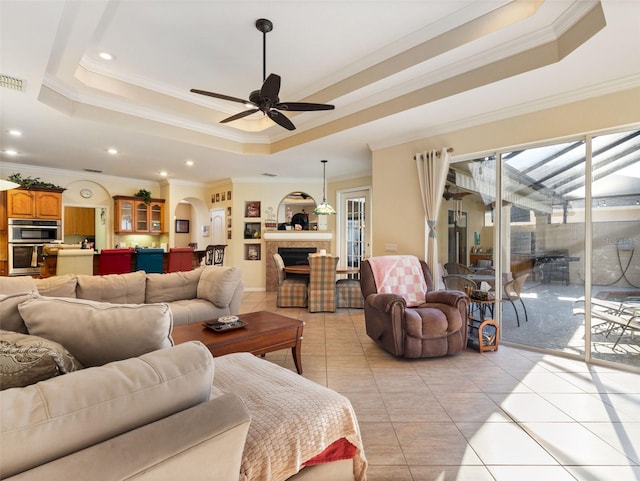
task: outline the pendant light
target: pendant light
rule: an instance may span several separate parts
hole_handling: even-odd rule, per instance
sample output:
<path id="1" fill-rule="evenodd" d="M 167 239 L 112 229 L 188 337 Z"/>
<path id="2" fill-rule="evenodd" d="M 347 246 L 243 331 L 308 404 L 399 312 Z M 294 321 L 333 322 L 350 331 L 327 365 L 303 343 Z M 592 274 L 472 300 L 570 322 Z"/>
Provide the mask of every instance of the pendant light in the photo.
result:
<path id="1" fill-rule="evenodd" d="M 331 205 L 327 203 L 326 198 L 326 166 L 327 160 L 322 160 L 323 168 L 323 198 L 321 203 L 313 210 L 313 214 L 320 215 L 332 215 L 337 214 L 335 210 Z"/>
<path id="2" fill-rule="evenodd" d="M 0 191 L 3 191 L 13 189 L 20 187 L 20 184 L 10 181 L 2 179 L 0 179 Z"/>

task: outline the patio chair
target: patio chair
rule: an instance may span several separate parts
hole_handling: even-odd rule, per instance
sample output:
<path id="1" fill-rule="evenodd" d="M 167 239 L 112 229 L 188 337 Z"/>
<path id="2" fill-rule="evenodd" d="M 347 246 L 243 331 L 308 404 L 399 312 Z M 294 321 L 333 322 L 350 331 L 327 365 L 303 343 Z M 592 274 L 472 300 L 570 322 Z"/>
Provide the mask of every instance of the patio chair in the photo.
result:
<path id="1" fill-rule="evenodd" d="M 606 332 L 605 337 L 608 337 L 616 328 L 621 330 L 612 348 L 614 351 L 626 331 L 640 331 L 640 310 L 636 307 L 624 303 L 592 298 L 591 301 L 591 314 L 592 318 L 601 321 L 605 328 L 600 332 Z M 584 307 L 573 306 L 573 315 L 586 315 Z M 576 301 L 577 304 L 586 302 L 584 298 L 581 298 Z"/>
<path id="2" fill-rule="evenodd" d="M 477 259 L 475 265 L 476 267 L 480 267 L 490 269 L 493 267 L 493 260 L 491 259 Z"/>
<path id="3" fill-rule="evenodd" d="M 307 307 L 308 303 L 308 278 L 287 278 L 284 269 L 284 262 L 280 254 L 274 252 L 273 257 L 276 269 L 278 282 L 277 301 L 277 307 Z"/>
<path id="4" fill-rule="evenodd" d="M 458 263 L 449 262 L 444 265 L 446 271 L 448 275 L 463 274 L 471 274 L 474 272 L 470 268 L 462 264 Z"/>
<path id="5" fill-rule="evenodd" d="M 516 316 L 517 326 L 520 327 L 520 319 L 517 308 L 514 301 L 519 301 L 523 309 L 525 318 L 525 322 L 528 322 L 528 316 L 526 307 L 521 297 L 521 294 L 524 283 L 529 274 L 526 273 L 507 281 L 503 285 L 503 294 L 502 299 L 510 302 L 513 307 Z"/>
<path id="6" fill-rule="evenodd" d="M 455 290 L 464 292 L 468 294 L 472 291 L 477 290 L 478 286 L 475 281 L 462 276 L 454 275 L 446 275 L 443 279 L 446 289 L 451 290 Z"/>
<path id="7" fill-rule="evenodd" d="M 479 291 L 479 286 L 475 281 L 459 275 L 450 275 L 444 277 L 444 282 L 446 289 L 464 292 L 470 296 L 469 316 L 470 320 L 474 318 L 476 312 L 478 313 L 481 321 L 487 317 L 487 312 L 493 317 L 495 298 L 494 300 L 493 292 L 491 292 L 492 297 L 482 298 L 477 297 L 475 298 L 471 295 L 475 292 Z"/>

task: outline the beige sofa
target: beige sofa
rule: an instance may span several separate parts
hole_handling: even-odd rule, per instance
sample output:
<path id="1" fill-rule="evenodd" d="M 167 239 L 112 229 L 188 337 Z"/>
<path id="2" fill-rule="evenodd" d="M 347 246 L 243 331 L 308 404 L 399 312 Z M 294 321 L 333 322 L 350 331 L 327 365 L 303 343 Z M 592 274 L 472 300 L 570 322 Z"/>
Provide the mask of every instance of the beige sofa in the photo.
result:
<path id="1" fill-rule="evenodd" d="M 232 393 L 209 399 L 214 370 L 213 359 L 201 343 L 193 342 L 151 352 L 139 357 L 81 370 L 24 387 L 0 391 L 0 478 L 13 481 L 24 480 L 155 480 L 237 480 L 241 457 L 250 419 L 241 399 Z"/>
<path id="2" fill-rule="evenodd" d="M 69 297 L 43 297 L 36 292 L 0 293 L 0 480 L 56 480 L 79 479 L 106 480 L 145 479 L 233 480 L 252 481 L 314 480 L 365 481 L 366 465 L 359 429 L 352 406 L 345 397 L 281 367 L 247 353 L 237 353 L 213 359 L 203 344 L 192 342 L 174 346 L 171 338 L 172 314 L 167 304 L 116 304 Z M 344 438 L 358 450 L 352 457 L 325 453 L 325 449 Z"/>
<path id="3" fill-rule="evenodd" d="M 67 297 L 113 303 L 136 304 L 167 303 L 172 313 L 174 325 L 178 325 L 212 319 L 228 315 L 236 315 L 239 311 L 243 290 L 240 270 L 236 267 L 206 266 L 190 271 L 161 274 L 147 274 L 143 271 L 121 274 L 97 276 L 68 274 L 41 279 L 36 279 L 29 277 L 0 277 L 0 294 L 9 294 L 36 290 L 41 296 L 56 297 Z"/>

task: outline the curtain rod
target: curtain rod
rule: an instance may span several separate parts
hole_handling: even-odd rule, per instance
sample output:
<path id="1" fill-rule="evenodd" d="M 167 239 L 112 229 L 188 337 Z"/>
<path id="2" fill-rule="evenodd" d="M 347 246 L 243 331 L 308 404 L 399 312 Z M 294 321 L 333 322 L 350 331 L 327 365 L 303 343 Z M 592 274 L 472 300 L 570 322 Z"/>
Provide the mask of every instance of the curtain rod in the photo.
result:
<path id="1" fill-rule="evenodd" d="M 452 154 L 454 151 L 454 149 L 450 147 L 451 148 L 447 148 L 446 151 L 447 153 Z M 435 155 L 439 157 L 441 154 L 440 150 L 435 153 L 437 154 Z"/>

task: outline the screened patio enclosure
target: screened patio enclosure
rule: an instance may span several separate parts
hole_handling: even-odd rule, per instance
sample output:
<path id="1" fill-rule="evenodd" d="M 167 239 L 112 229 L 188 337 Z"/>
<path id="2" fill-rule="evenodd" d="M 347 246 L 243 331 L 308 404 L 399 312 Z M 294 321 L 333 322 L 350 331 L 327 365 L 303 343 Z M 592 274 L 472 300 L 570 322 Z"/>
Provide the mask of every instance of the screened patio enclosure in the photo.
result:
<path id="1" fill-rule="evenodd" d="M 559 351 L 592 360 L 600 360 L 640 367 L 640 317 L 635 330 L 636 314 L 640 316 L 640 130 L 631 130 L 590 135 L 566 141 L 491 153 L 481 157 L 452 163 L 448 181 L 457 192 L 469 192 L 462 202 L 462 208 L 467 214 L 468 264 L 479 258 L 491 259 L 495 272 L 496 297 L 502 297 L 504 283 L 515 277 L 526 276 L 519 302 L 504 301 L 496 314 L 501 323 L 503 340 L 538 348 Z M 519 309 L 520 327 L 517 326 L 514 306 Z M 525 308 L 528 321 L 522 323 Z"/>

